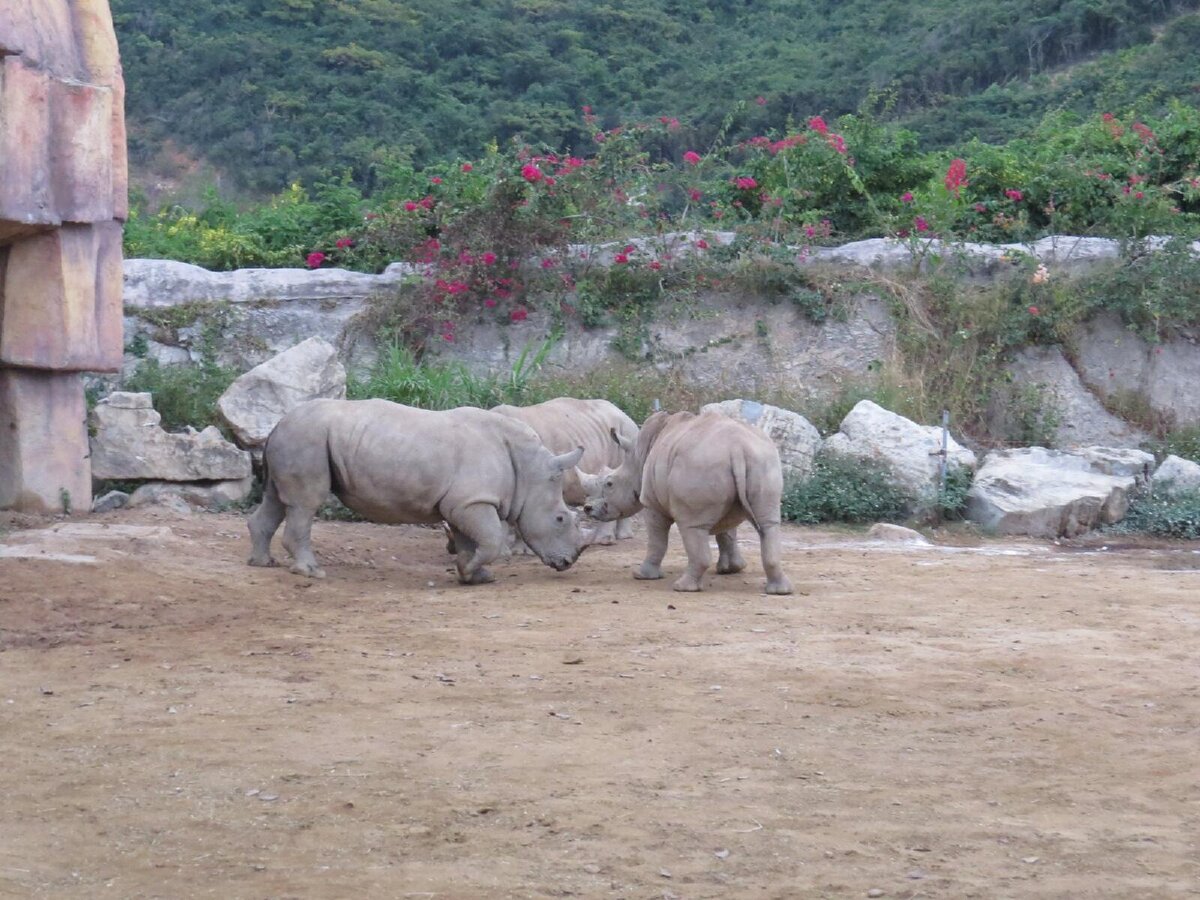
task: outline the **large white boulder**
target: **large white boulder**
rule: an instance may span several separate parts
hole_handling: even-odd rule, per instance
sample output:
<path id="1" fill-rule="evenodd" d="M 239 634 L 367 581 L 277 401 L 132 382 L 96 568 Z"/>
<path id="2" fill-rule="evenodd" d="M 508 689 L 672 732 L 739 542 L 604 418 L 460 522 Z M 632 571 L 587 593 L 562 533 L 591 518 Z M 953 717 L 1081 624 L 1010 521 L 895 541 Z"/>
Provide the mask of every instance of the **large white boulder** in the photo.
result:
<path id="1" fill-rule="evenodd" d="M 91 464 L 93 478 L 117 480 L 204 481 L 243 480 L 251 475 L 251 456 L 225 439 L 217 428 L 211 426 L 199 432 L 169 433 L 160 427 L 161 416 L 153 409 L 151 393 L 114 392 L 99 402 L 91 413 Z"/>
<path id="2" fill-rule="evenodd" d="M 785 479 L 792 478 L 805 478 L 811 474 L 815 455 L 821 447 L 822 439 L 818 430 L 803 416 L 788 410 L 751 400 L 735 399 L 705 405 L 700 412 L 714 411 L 763 429 L 775 444 L 778 450 Z"/>
<path id="3" fill-rule="evenodd" d="M 890 468 L 897 483 L 918 500 L 932 496 L 936 491 L 941 462 L 942 430 L 940 426 L 921 426 L 868 400 L 861 400 L 841 422 L 840 431 L 826 439 L 823 446 L 830 452 L 884 463 Z M 951 469 L 962 467 L 973 470 L 978 464 L 974 453 L 960 444 L 951 435 L 947 443 L 946 464 Z"/>
<path id="4" fill-rule="evenodd" d="M 1159 466 L 1151 478 L 1154 489 L 1189 490 L 1200 489 L 1200 464 L 1174 455 L 1169 455 Z"/>
<path id="5" fill-rule="evenodd" d="M 1108 474 L 1128 470 L 1099 448 L 1089 448 L 1085 451 L 1066 451 L 1032 447 L 990 452 L 975 476 L 967 501 L 967 518 L 996 533 L 1026 535 L 1049 538 L 1074 536 L 1103 524 L 1114 524 L 1123 518 L 1128 508 L 1129 496 L 1139 481 L 1134 473 Z"/>
<path id="6" fill-rule="evenodd" d="M 285 413 L 305 401 L 321 398 L 343 399 L 346 394 L 346 373 L 332 344 L 320 338 L 309 338 L 238 377 L 218 399 L 217 406 L 219 413 L 232 430 L 238 443 L 245 448 L 263 447 L 271 431 Z"/>

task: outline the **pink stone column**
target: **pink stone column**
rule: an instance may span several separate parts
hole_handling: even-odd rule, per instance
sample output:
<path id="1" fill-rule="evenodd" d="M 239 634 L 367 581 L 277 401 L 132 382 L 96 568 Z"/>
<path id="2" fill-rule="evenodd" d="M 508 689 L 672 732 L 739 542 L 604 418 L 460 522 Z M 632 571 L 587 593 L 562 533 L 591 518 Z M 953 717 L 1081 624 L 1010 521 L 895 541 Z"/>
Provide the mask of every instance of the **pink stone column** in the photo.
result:
<path id="1" fill-rule="evenodd" d="M 0 507 L 33 512 L 88 511 L 91 501 L 91 479 L 81 371 L 119 371 L 122 353 L 122 227 L 128 212 L 123 80 L 108 0 L 0 0 Z"/>

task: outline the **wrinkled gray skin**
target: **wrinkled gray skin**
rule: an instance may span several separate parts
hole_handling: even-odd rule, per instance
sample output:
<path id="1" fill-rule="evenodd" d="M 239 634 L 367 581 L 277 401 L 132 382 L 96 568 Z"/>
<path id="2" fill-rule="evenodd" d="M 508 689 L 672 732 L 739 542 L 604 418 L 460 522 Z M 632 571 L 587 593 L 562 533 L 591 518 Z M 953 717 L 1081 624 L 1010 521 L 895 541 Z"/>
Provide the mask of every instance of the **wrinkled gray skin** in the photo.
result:
<path id="1" fill-rule="evenodd" d="M 678 525 L 688 559 L 687 570 L 672 584 L 676 591 L 699 591 L 711 560 L 709 535 L 716 535 L 719 552 L 716 573 L 730 574 L 742 571 L 746 564 L 738 548 L 736 528 L 748 519 L 758 532 L 768 594 L 790 594 L 793 588 L 781 568 L 780 504 L 783 482 L 778 450 L 763 431 L 718 413 L 693 414 L 656 412 L 643 425 L 636 443 L 623 440 L 618 434 L 611 435 L 626 453 L 621 466 L 604 476 L 587 480 L 593 490 L 583 510 L 599 520 L 611 520 L 644 509 L 648 540 L 647 557 L 633 575 L 640 579 L 660 579 L 671 523 Z"/>
<path id="2" fill-rule="evenodd" d="M 494 580 L 486 565 L 505 552 L 506 522 L 511 524 L 544 563 L 562 572 L 577 560 L 583 543 L 574 517 L 562 499 L 562 477 L 579 461 L 581 451 L 553 456 L 530 428 L 510 418 L 470 407 L 435 413 L 380 400 L 350 401 L 323 399 L 305 403 L 285 414 L 268 439 L 264 454 L 267 476 L 262 503 L 248 519 L 252 543 L 251 565 L 276 565 L 270 554 L 271 538 L 286 518 L 283 546 L 295 558 L 291 571 L 313 577 L 324 577 L 311 550 L 310 533 L 314 514 L 331 491 L 348 507 L 373 522 L 429 524 L 446 521 L 456 542 L 459 580 L 470 585 Z"/>
<path id="3" fill-rule="evenodd" d="M 584 452 L 577 467 L 565 473 L 563 485 L 564 500 L 570 506 L 581 507 L 589 496 L 580 482 L 589 477 L 621 463 L 624 454 L 611 437 L 612 430 L 630 442 L 636 440 L 638 428 L 635 422 L 611 402 L 601 399 L 583 399 L 563 397 L 524 407 L 502 405 L 493 407 L 492 411 L 517 419 L 532 427 L 552 453 L 564 453 L 581 446 Z M 608 545 L 633 536 L 632 519 L 626 516 L 614 522 L 599 523 L 596 533 L 589 538 L 592 543 Z"/>

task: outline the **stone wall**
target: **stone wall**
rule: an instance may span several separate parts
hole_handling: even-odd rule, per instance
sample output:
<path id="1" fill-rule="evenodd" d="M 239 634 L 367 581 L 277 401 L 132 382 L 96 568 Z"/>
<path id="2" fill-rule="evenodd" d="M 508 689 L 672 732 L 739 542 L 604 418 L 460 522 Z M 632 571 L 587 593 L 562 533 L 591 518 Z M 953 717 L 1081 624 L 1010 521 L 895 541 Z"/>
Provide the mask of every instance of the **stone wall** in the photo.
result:
<path id="1" fill-rule="evenodd" d="M 122 362 L 122 223 L 128 214 L 123 81 L 108 0 L 3 0 L 0 4 L 0 508 L 45 511 L 90 507 L 91 481 L 80 372 L 118 370 Z"/>
<path id="2" fill-rule="evenodd" d="M 243 371 L 312 336 L 332 342 L 351 371 L 368 368 L 378 351 L 364 315 L 376 298 L 387 295 L 415 270 L 397 263 L 378 277 L 335 270 L 246 270 L 219 274 L 172 261 L 130 260 L 125 263 L 125 343 L 166 364 L 193 362 L 207 339 L 218 348 L 219 361 Z M 872 378 L 892 355 L 895 325 L 885 303 L 867 294 L 851 300 L 844 316 L 817 326 L 794 306 L 749 296 L 713 292 L 658 310 L 637 349 L 646 365 L 732 396 L 829 398 L 846 385 Z M 1193 334 L 1181 332 L 1152 347 L 1114 321 L 1102 317 L 1080 327 L 1067 348 L 1029 348 L 1011 368 L 1016 381 L 1044 385 L 1064 414 L 1057 440 L 1062 446 L 1097 442 L 1134 447 L 1147 436 L 1107 413 L 1101 400 L 1120 390 L 1132 391 L 1179 424 L 1200 423 L 1200 394 L 1189 386 L 1200 383 L 1200 349 Z M 1120 256 L 1117 241 L 1059 236 L 1026 245 L 929 245 L 919 261 L 905 242 L 871 240 L 816 251 L 814 260 L 848 270 L 909 268 L 938 254 L 961 257 L 968 277 L 987 279 L 1009 264 L 1003 259 L 1019 249 L 1060 271 L 1078 272 Z M 533 312 L 525 322 L 504 325 L 483 316 L 460 324 L 453 344 L 437 344 L 433 352 L 479 371 L 510 372 L 524 349 L 537 346 L 559 323 L 551 313 Z M 628 361 L 612 347 L 619 331 L 611 327 L 586 328 L 570 321 L 544 364 L 551 373 L 579 374 Z M 605 248 L 588 248 L 589 260 L 604 262 Z M 722 243 L 732 235 L 708 235 Z M 127 355 L 127 369 L 138 362 Z"/>

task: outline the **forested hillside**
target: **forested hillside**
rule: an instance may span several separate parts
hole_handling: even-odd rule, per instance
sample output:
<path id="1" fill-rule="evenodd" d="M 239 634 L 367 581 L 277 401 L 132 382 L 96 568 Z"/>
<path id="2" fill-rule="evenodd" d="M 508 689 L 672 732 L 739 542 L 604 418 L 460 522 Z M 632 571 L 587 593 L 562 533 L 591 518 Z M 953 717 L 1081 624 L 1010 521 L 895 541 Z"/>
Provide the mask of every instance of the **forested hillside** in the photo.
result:
<path id="1" fill-rule="evenodd" d="M 400 158 L 420 164 L 478 152 L 488 141 L 514 136 L 560 148 L 590 146 L 593 130 L 638 117 L 678 117 L 685 123 L 661 148 L 667 155 L 709 142 L 728 120 L 730 136 L 742 137 L 816 114 L 835 115 L 854 110 L 877 91 L 885 114 L 914 125 L 925 141 L 944 146 L 976 135 L 993 140 L 1017 136 L 1032 128 L 1047 108 L 1066 107 L 1086 113 L 1137 106 L 1147 112 L 1171 97 L 1200 99 L 1195 48 L 1200 42 L 1199 0 L 572 0 L 112 0 L 128 80 L 131 150 L 135 166 L 148 160 L 168 138 L 229 174 L 242 189 L 273 191 L 296 179 L 311 182 L 343 169 L 368 189 L 377 166 Z M 579 114 L 584 105 L 596 111 L 592 126 Z"/>

